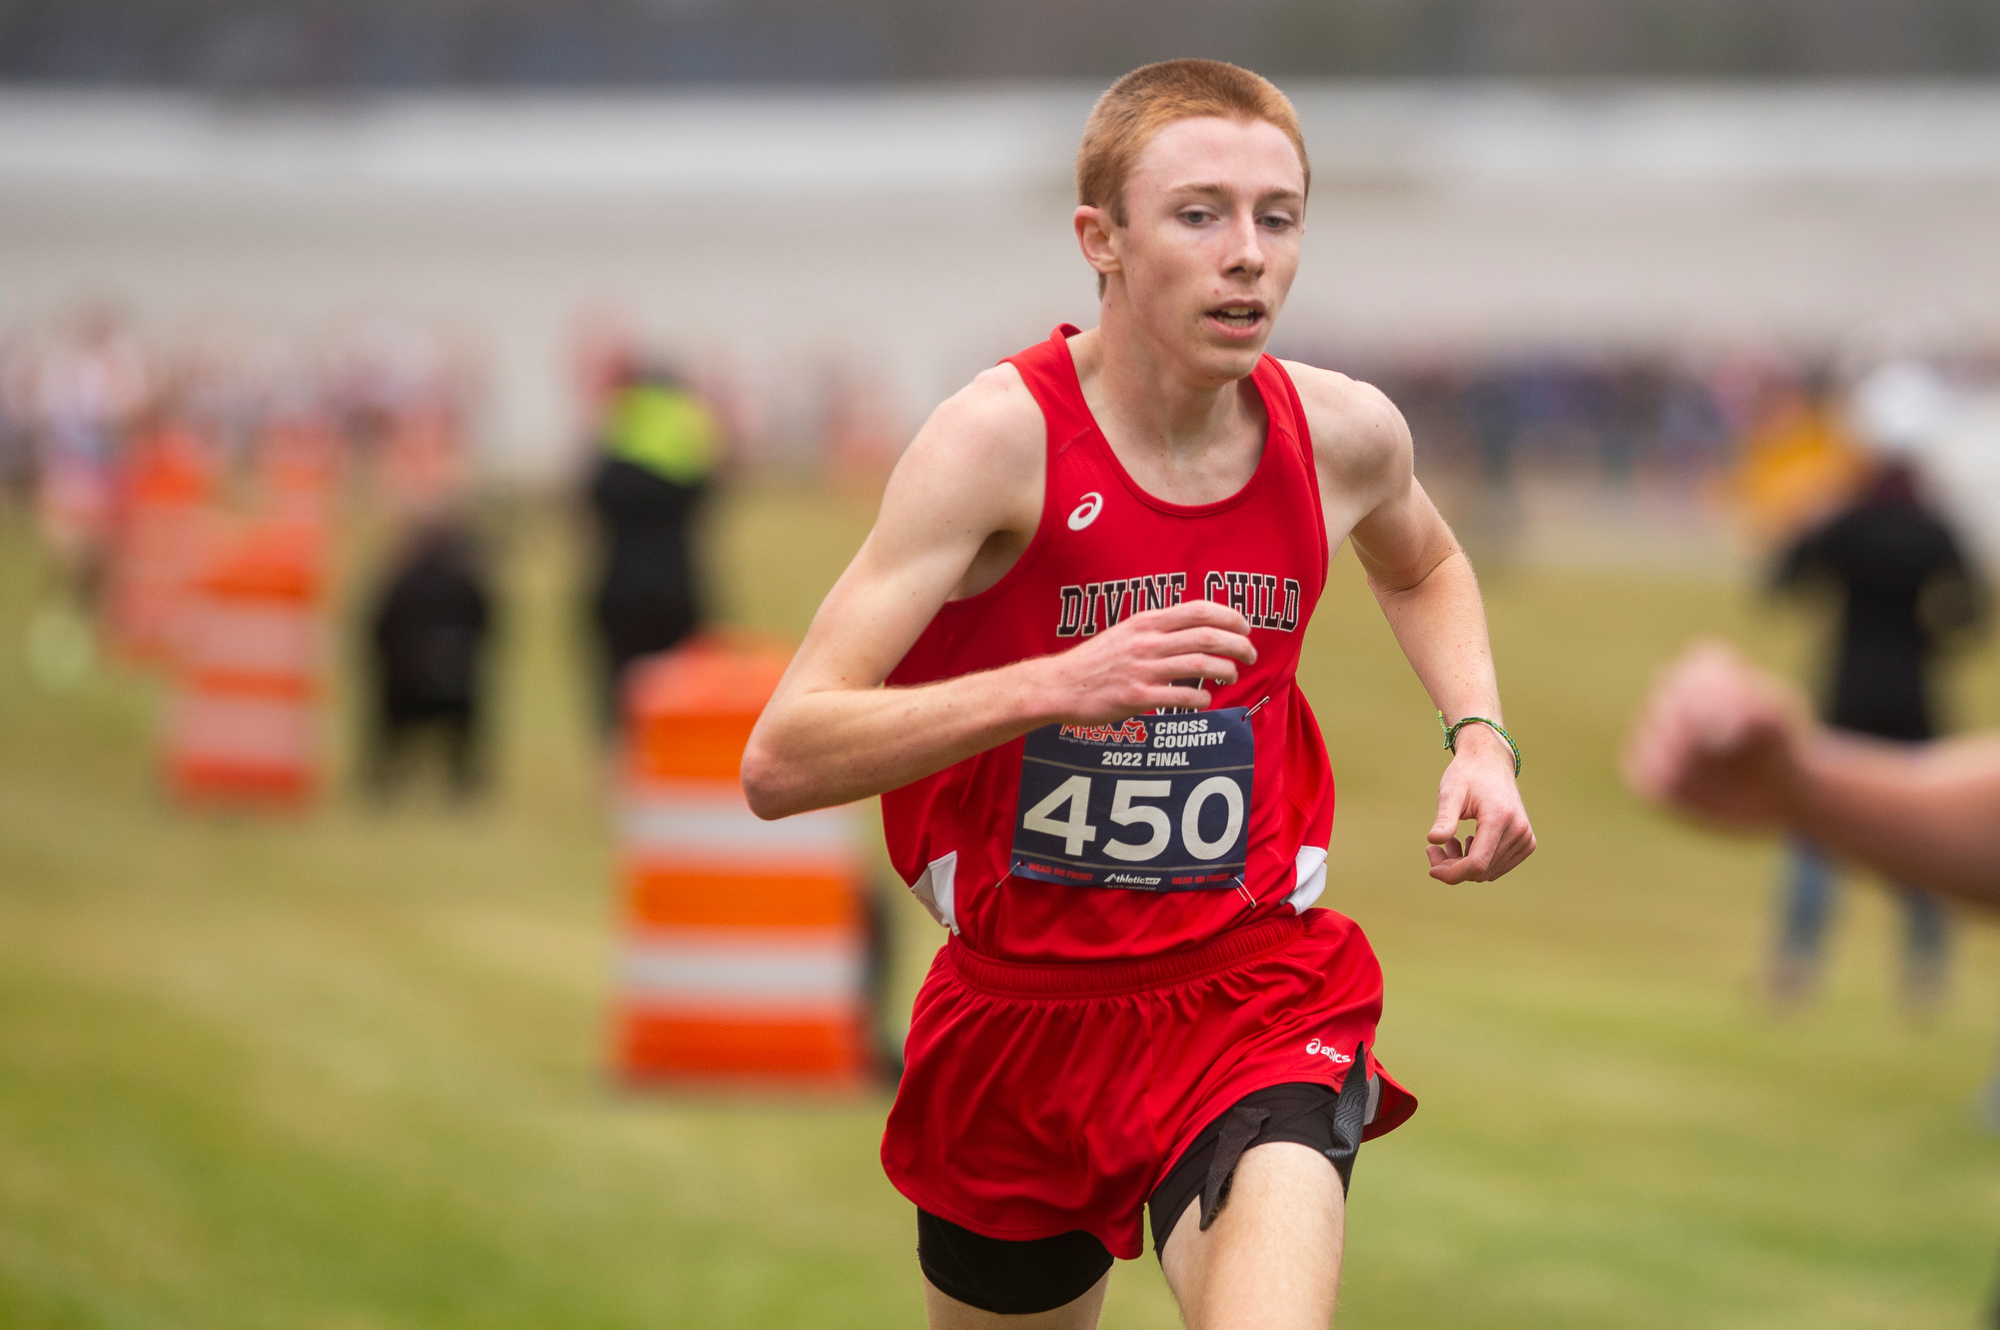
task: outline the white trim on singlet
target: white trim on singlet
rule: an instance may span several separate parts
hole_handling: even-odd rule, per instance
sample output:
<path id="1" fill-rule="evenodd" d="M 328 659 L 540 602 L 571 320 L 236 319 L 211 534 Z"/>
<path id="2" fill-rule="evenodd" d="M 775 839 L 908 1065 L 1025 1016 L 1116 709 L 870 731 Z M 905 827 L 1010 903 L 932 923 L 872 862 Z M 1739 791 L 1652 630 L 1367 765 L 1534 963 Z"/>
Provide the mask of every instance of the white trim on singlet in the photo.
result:
<path id="1" fill-rule="evenodd" d="M 1298 915 L 1313 906 L 1326 888 L 1326 864 L 1328 852 L 1326 848 L 1307 845 L 1298 849 L 1296 861 L 1296 887 L 1287 899 Z"/>
<path id="2" fill-rule="evenodd" d="M 911 888 L 912 892 L 938 922 L 956 935 L 960 931 L 955 916 L 954 886 L 958 852 L 953 851 L 931 862 Z"/>

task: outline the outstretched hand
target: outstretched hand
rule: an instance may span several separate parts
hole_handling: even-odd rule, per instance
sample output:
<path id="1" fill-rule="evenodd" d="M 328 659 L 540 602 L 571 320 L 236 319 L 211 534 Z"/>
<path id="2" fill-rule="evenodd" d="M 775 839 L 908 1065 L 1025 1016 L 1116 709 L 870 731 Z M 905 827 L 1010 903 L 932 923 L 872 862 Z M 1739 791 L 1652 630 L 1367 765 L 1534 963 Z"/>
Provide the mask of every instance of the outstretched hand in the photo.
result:
<path id="1" fill-rule="evenodd" d="M 1768 830 L 1784 824 L 1796 795 L 1799 746 L 1806 729 L 1801 702 L 1789 688 L 1751 665 L 1724 643 L 1713 641 L 1696 644 L 1661 673 L 1633 728 L 1621 766 L 1628 787 L 1645 799 L 1720 826 L 1737 830 Z"/>
<path id="2" fill-rule="evenodd" d="M 1202 682 L 1234 683 L 1240 666 L 1254 663 L 1257 653 L 1248 636 L 1250 625 L 1242 613 L 1212 601 L 1198 600 L 1136 614 L 1068 651 L 1042 659 L 1050 677 L 1046 681 L 1066 722 L 1106 723 L 1162 708 L 1208 709 L 1212 699 Z"/>
<path id="3" fill-rule="evenodd" d="M 1469 726 L 1459 732 L 1456 751 L 1441 780 L 1437 816 L 1428 834 L 1427 854 L 1432 878 L 1448 884 L 1495 880 L 1515 868 L 1535 851 L 1537 842 L 1517 784 L 1512 750 L 1486 726 Z M 1461 842 L 1456 829 L 1466 819 L 1476 823 L 1474 831 Z"/>

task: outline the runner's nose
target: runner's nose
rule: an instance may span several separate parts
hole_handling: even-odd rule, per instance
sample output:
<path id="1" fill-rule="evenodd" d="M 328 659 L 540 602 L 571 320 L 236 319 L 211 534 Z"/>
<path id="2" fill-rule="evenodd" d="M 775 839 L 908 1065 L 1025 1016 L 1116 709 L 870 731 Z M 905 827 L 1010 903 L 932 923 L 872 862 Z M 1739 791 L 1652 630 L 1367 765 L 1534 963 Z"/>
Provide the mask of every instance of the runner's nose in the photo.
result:
<path id="1" fill-rule="evenodd" d="M 1229 229 L 1229 273 L 1233 275 L 1239 273 L 1254 278 L 1262 277 L 1266 264 L 1254 217 L 1245 212 L 1233 217 Z"/>

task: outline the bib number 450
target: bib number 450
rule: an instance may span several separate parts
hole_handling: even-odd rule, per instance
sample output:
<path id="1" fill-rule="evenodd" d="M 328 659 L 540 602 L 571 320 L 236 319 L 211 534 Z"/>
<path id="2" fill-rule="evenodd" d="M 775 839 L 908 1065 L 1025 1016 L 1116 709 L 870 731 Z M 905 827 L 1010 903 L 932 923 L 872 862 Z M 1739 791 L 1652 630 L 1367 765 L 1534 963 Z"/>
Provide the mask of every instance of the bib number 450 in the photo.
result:
<path id="1" fill-rule="evenodd" d="M 1216 774 L 1192 786 L 1178 811 L 1181 840 L 1188 854 L 1200 862 L 1217 860 L 1237 845 L 1246 815 L 1242 788 L 1232 777 Z M 1138 801 L 1169 799 L 1175 783 L 1167 780 L 1118 779 L 1106 818 L 1120 827 L 1147 827 L 1151 834 L 1141 842 L 1107 837 L 1098 852 L 1112 859 L 1134 864 L 1153 861 L 1167 850 L 1173 839 L 1174 824 L 1165 808 Z M 1098 841 L 1100 828 L 1089 821 L 1093 789 L 1093 777 L 1073 774 L 1022 814 L 1022 829 L 1062 839 L 1065 856 L 1084 858 L 1086 847 Z M 1209 800 L 1223 799 L 1226 814 L 1219 834 L 1209 837 L 1202 835 L 1203 812 Z M 1064 817 L 1053 816 L 1064 809 Z"/>
<path id="2" fill-rule="evenodd" d="M 1240 884 L 1246 868 L 1256 744 L 1245 708 L 1227 708 L 1208 712 L 1134 717 L 1119 725 L 1048 725 L 1025 735 L 1009 872 L 1015 877 L 1079 886 L 1167 892 L 1230 889 Z"/>

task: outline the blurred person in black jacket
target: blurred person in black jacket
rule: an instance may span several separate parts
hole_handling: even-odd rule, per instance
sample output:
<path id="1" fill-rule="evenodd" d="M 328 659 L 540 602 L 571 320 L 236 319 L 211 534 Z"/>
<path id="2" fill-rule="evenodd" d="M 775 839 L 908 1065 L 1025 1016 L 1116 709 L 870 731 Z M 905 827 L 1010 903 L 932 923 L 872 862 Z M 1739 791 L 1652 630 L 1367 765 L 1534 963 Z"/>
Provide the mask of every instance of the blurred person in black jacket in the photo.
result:
<path id="1" fill-rule="evenodd" d="M 601 567 L 591 608 L 599 645 L 601 722 L 609 733 L 619 721 L 622 675 L 636 658 L 675 647 L 704 620 L 690 527 L 707 496 L 721 453 L 721 429 L 709 408 L 673 376 L 657 369 L 630 372 L 608 399 L 602 438 L 603 451 L 588 484 L 588 499 L 600 533 Z"/>
<path id="2" fill-rule="evenodd" d="M 482 558 L 470 532 L 448 521 L 420 527 L 407 543 L 374 600 L 369 627 L 375 689 L 373 725 L 364 774 L 374 794 L 386 799 L 395 793 L 407 771 L 411 749 L 428 733 L 442 746 L 450 788 L 460 798 L 477 793 L 485 778 L 481 729 L 485 678 L 484 660 L 493 618 Z"/>
<path id="3" fill-rule="evenodd" d="M 1891 452 L 1879 458 L 1857 498 L 1804 535 L 1780 558 L 1772 582 L 1781 591 L 1831 590 L 1839 598 L 1839 621 L 1819 708 L 1821 719 L 1834 730 L 1905 744 L 1927 743 L 1941 732 L 1931 679 L 1936 656 L 1950 637 L 1971 628 L 1980 616 L 1981 593 L 1954 532 L 1921 498 L 1916 469 L 1909 457 Z M 1771 975 L 1772 996 L 1787 1003 L 1805 996 L 1815 981 L 1835 895 L 1833 864 L 1814 841 L 1798 834 L 1791 840 L 1789 881 L 1781 910 L 1780 937 Z M 1946 974 L 1949 923 L 1939 901 L 1917 886 L 1898 883 L 1896 891 L 1905 922 L 1903 992 L 1913 1011 L 1926 1010 L 1942 997 Z"/>

